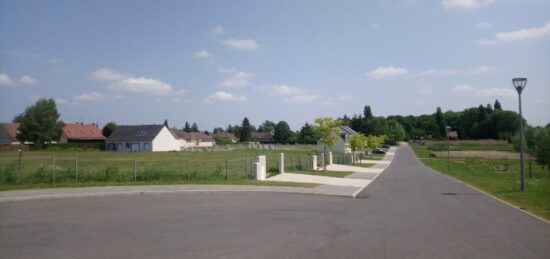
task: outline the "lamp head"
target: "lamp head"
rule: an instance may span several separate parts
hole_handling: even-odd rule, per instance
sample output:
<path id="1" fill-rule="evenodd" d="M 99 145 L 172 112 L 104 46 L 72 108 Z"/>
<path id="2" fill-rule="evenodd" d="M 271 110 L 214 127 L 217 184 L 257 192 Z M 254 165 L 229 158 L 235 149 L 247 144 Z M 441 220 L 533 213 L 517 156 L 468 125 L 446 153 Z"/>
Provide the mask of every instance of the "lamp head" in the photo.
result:
<path id="1" fill-rule="evenodd" d="M 527 78 L 513 78 L 512 81 L 515 89 L 517 90 L 518 94 L 521 94 L 522 91 L 525 87 L 527 82 Z"/>

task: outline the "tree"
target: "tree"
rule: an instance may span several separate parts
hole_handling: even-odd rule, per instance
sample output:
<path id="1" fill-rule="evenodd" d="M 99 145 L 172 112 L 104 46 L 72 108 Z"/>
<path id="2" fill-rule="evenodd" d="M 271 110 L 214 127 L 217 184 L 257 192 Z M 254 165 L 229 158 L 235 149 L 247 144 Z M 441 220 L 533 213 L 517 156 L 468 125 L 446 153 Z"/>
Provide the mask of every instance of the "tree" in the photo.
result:
<path id="1" fill-rule="evenodd" d="M 495 100 L 495 102 L 493 106 L 495 111 L 502 111 L 502 108 L 500 102 L 497 100 L 499 99 Z"/>
<path id="2" fill-rule="evenodd" d="M 368 136 L 367 137 L 367 142 L 366 144 L 369 149 L 374 149 L 380 146 L 385 141 L 385 137 L 383 136 L 378 136 L 370 135 Z"/>
<path id="3" fill-rule="evenodd" d="M 323 147 L 323 154 L 325 162 L 323 166 L 325 172 L 326 171 L 327 151 L 327 147 L 332 148 L 336 143 L 338 139 L 339 135 L 339 127 L 341 124 L 341 120 L 334 120 L 328 116 L 323 118 L 316 118 L 315 120 L 314 129 L 316 133 L 319 138 L 319 142 Z"/>
<path id="4" fill-rule="evenodd" d="M 347 141 L 353 151 L 362 151 L 365 149 L 367 142 L 367 138 L 361 133 L 357 133 L 353 135 Z"/>
<path id="5" fill-rule="evenodd" d="M 103 127 L 102 132 L 103 136 L 108 137 L 113 133 L 117 126 L 115 122 L 109 122 Z"/>
<path id="6" fill-rule="evenodd" d="M 245 142 L 250 141 L 252 131 L 252 127 L 247 117 L 245 117 L 242 122 L 241 128 L 240 131 L 240 140 L 241 142 Z"/>
<path id="7" fill-rule="evenodd" d="M 274 122 L 267 120 L 263 123 L 263 124 L 259 126 L 258 131 L 259 132 L 270 132 L 274 130 L 276 125 Z"/>
<path id="8" fill-rule="evenodd" d="M 25 112 L 17 116 L 14 118 L 20 122 L 20 126 L 17 135 L 17 139 L 22 142 L 32 142 L 36 144 L 42 144 L 47 142 L 58 141 L 61 137 L 64 124 L 63 122 L 59 120 L 60 115 L 57 110 L 55 100 L 42 98 L 38 100 L 35 104 L 26 108 Z"/>
<path id="9" fill-rule="evenodd" d="M 298 142 L 301 144 L 316 144 L 316 143 L 318 139 L 315 132 L 313 127 L 309 124 L 306 122 L 299 132 L 298 135 Z"/>
<path id="10" fill-rule="evenodd" d="M 365 119 L 365 120 L 369 120 L 373 118 L 373 113 L 372 115 L 371 107 L 368 105 L 367 104 L 364 108 L 363 115 Z"/>
<path id="11" fill-rule="evenodd" d="M 446 138 L 446 123 L 445 118 L 442 112 L 440 107 L 437 107 L 436 113 L 434 114 L 434 118 L 436 123 L 438 127 L 438 133 L 437 137 L 442 138 Z"/>
<path id="12" fill-rule="evenodd" d="M 217 127 L 213 129 L 213 132 L 214 134 L 224 132 L 224 129 L 220 127 Z"/>
<path id="13" fill-rule="evenodd" d="M 387 134 L 388 138 L 387 140 L 390 144 L 394 144 L 405 139 L 406 133 L 402 125 L 396 120 L 390 119 L 392 120 L 388 120 L 388 127 Z"/>
<path id="14" fill-rule="evenodd" d="M 190 129 L 191 132 L 199 132 L 199 130 L 198 126 L 196 122 L 193 122 L 193 123 Z"/>
<path id="15" fill-rule="evenodd" d="M 163 124 L 165 127 L 169 128 L 168 122 L 166 118 Z"/>
<path id="16" fill-rule="evenodd" d="M 276 143 L 287 144 L 291 142 L 292 141 L 294 132 L 290 129 L 289 125 L 284 121 L 279 121 L 275 126 L 274 131 L 274 140 Z"/>
<path id="17" fill-rule="evenodd" d="M 191 132 L 191 129 L 189 124 L 186 120 L 185 125 L 183 129 L 183 131 L 188 133 Z"/>

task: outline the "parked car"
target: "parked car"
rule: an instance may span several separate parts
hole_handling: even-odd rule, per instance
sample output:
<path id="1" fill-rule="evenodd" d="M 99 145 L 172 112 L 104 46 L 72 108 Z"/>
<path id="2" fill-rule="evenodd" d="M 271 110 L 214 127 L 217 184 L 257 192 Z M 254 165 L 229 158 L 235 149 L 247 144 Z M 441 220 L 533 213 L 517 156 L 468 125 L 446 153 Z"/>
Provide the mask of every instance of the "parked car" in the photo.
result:
<path id="1" fill-rule="evenodd" d="M 372 152 L 376 154 L 385 154 L 386 152 L 380 148 L 375 148 Z"/>

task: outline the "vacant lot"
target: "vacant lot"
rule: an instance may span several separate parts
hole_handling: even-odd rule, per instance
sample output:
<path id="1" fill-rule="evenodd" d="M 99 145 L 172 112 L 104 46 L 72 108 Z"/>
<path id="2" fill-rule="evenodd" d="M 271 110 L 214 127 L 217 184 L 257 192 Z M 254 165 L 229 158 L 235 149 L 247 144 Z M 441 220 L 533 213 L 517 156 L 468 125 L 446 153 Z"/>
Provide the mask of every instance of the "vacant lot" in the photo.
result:
<path id="1" fill-rule="evenodd" d="M 95 151 L 91 152 L 44 152 L 36 151 L 24 153 L 20 164 L 18 152 L 0 152 L 0 190 L 23 188 L 73 186 L 121 184 L 170 183 L 219 183 L 225 181 L 234 182 L 238 184 L 248 183 L 252 175 L 252 167 L 258 155 L 267 155 L 267 170 L 273 172 L 278 170 L 279 153 L 285 153 L 285 166 L 287 171 L 311 168 L 312 154 L 320 155 L 309 147 L 302 146 L 298 148 L 279 150 L 249 150 L 194 152 L 158 152 L 128 153 Z"/>
<path id="2" fill-rule="evenodd" d="M 450 151 L 450 156 L 460 158 L 472 157 L 492 159 L 519 159 L 519 155 L 517 152 L 501 151 Z M 447 157 L 447 151 L 436 151 L 431 153 L 437 157 Z"/>

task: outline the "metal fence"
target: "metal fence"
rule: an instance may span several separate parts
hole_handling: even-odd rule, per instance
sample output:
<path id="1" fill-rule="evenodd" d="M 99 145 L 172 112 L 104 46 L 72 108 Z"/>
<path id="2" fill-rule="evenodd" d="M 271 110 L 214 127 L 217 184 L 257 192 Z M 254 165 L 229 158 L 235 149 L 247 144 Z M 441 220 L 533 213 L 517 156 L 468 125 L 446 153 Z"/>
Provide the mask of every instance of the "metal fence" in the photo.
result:
<path id="1" fill-rule="evenodd" d="M 91 158 L 81 159 L 77 157 L 57 157 L 53 155 L 19 161 L 15 160 L 4 160 L 0 165 L 0 183 L 22 185 L 27 184 L 56 183 L 99 182 L 134 182 L 201 181 L 243 179 L 255 178 L 255 174 L 251 168 L 256 158 L 250 157 L 223 159 L 212 159 L 206 160 L 183 158 L 185 159 L 141 159 L 134 157 L 129 157 L 113 159 L 95 159 Z"/>

